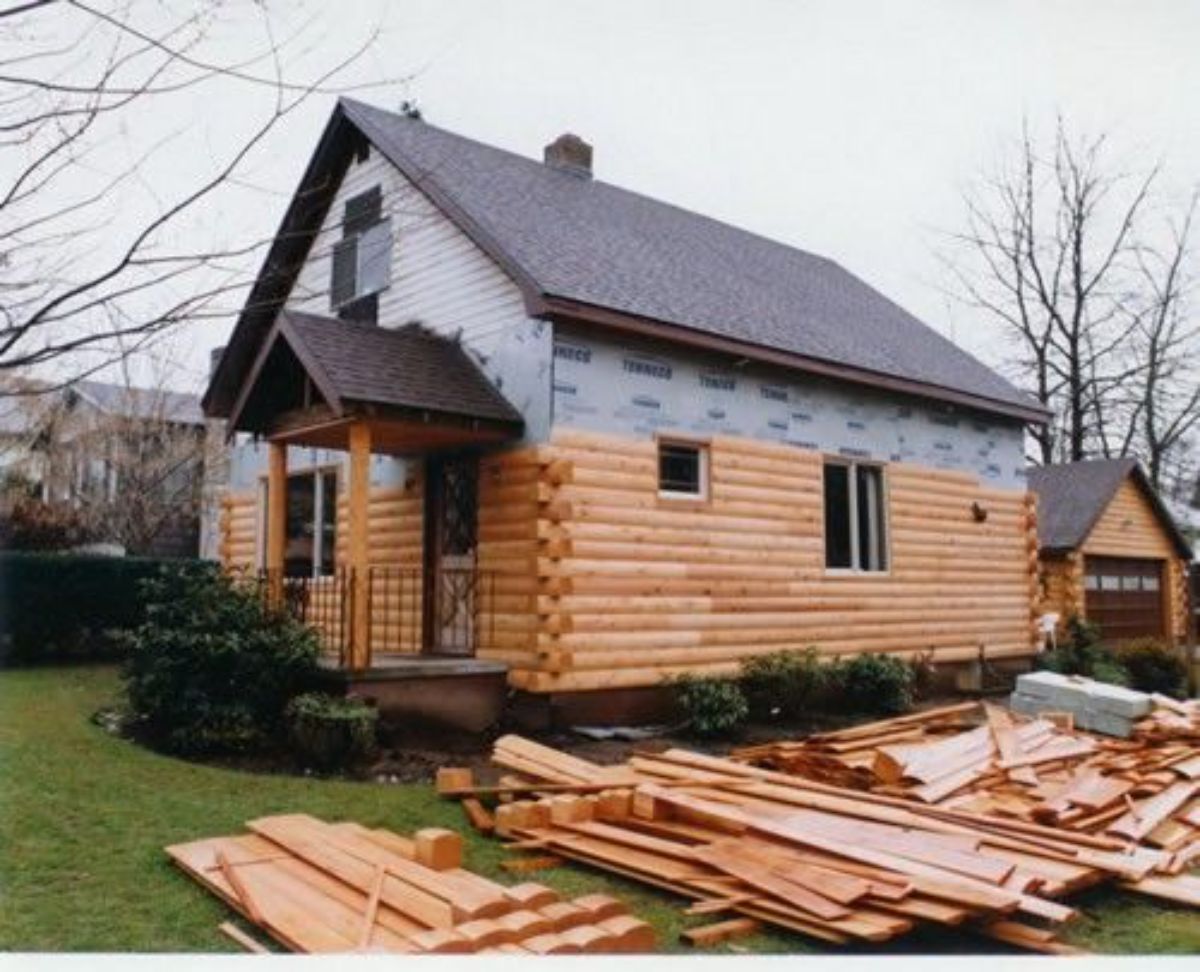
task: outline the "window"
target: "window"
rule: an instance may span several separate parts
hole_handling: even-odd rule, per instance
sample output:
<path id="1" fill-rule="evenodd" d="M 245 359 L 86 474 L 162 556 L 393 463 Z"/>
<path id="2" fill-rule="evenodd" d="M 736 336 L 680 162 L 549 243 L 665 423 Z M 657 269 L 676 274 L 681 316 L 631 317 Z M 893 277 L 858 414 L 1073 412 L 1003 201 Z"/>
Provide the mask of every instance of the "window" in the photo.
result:
<path id="1" fill-rule="evenodd" d="M 333 575 L 336 564 L 337 476 L 335 469 L 324 469 L 288 475 L 286 487 L 286 515 L 284 561 L 284 574 L 290 577 L 316 577 Z M 265 561 L 265 525 L 268 520 L 265 481 L 262 492 L 263 524 L 261 547 Z"/>
<path id="2" fill-rule="evenodd" d="M 390 285 L 393 240 L 390 220 L 382 215 L 381 189 L 377 186 L 347 200 L 344 206 L 342 225 L 343 238 L 333 245 L 330 295 L 332 308 L 337 310 L 340 318 L 375 323 L 377 319 L 377 294 Z"/>
<path id="3" fill-rule="evenodd" d="M 681 443 L 659 442 L 659 491 L 661 495 L 677 497 L 705 498 L 707 492 L 707 453 L 703 446 Z"/>
<path id="4" fill-rule="evenodd" d="M 883 472 L 880 467 L 840 462 L 827 462 L 824 468 L 824 490 L 826 567 L 832 569 L 871 571 L 883 571 L 887 569 L 886 523 Z"/>

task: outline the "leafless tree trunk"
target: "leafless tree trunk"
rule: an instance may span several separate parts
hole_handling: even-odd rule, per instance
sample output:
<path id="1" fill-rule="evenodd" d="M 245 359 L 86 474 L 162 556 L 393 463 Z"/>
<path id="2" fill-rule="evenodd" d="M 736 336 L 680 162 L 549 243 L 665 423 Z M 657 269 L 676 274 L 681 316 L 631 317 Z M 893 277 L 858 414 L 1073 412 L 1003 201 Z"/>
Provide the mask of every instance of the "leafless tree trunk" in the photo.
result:
<path id="1" fill-rule="evenodd" d="M 179 324 L 231 313 L 257 266 L 256 252 L 269 241 L 260 230 L 255 239 L 196 244 L 214 235 L 195 231 L 232 189 L 245 190 L 243 171 L 274 130 L 310 98 L 349 90 L 338 79 L 377 38 L 372 29 L 354 50 L 332 52 L 332 63 L 312 65 L 322 39 L 313 35 L 312 18 L 278 37 L 269 0 L 31 0 L 0 8 L 0 373 L 70 360 L 75 372 L 101 367 Z M 173 131 L 156 131 L 174 99 L 187 98 L 191 114 L 197 91 L 211 91 L 218 130 L 236 133 L 207 166 L 177 150 L 174 143 L 204 118 L 180 117 Z M 261 36 L 261 42 L 235 59 L 224 55 L 218 27 L 229 37 Z M 154 181 L 152 172 L 171 176 Z"/>
<path id="2" fill-rule="evenodd" d="M 1139 445 L 1116 431 L 1125 420 L 1129 384 L 1144 378 L 1147 362 L 1131 352 L 1131 342 L 1144 323 L 1155 287 L 1166 283 L 1160 276 L 1152 279 L 1142 232 L 1159 168 L 1133 178 L 1108 168 L 1104 138 L 1074 139 L 1060 118 L 1048 153 L 1043 153 L 1026 126 L 1014 160 L 966 198 L 966 229 L 951 236 L 953 244 L 944 257 L 959 296 L 1000 324 L 1016 354 L 1010 364 L 1014 378 L 1055 414 L 1052 424 L 1036 432 L 1037 462 L 1072 461 Z"/>

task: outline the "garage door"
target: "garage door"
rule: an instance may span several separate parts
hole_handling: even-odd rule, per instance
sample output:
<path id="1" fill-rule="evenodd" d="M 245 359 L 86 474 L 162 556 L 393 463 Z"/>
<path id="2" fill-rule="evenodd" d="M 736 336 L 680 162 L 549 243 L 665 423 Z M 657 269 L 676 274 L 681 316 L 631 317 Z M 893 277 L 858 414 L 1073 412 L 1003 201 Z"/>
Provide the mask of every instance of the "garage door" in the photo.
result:
<path id="1" fill-rule="evenodd" d="M 1163 562 L 1159 560 L 1089 557 L 1085 561 L 1085 609 L 1088 620 L 1100 626 L 1103 638 L 1108 642 L 1144 636 L 1161 636 L 1165 634 L 1164 615 L 1164 596 L 1162 586 Z"/>

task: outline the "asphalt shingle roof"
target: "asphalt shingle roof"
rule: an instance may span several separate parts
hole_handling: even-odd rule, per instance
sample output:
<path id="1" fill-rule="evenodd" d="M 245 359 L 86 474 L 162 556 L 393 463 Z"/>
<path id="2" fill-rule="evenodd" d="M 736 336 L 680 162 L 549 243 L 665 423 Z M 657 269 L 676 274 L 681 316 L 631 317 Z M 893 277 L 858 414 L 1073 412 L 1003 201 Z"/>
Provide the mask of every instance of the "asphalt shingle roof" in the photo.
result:
<path id="1" fill-rule="evenodd" d="M 1027 478 L 1028 486 L 1037 496 L 1039 546 L 1044 551 L 1064 552 L 1080 547 L 1126 478 L 1133 475 L 1155 509 L 1167 532 L 1184 557 L 1190 559 L 1191 549 L 1133 457 L 1106 460 L 1090 460 L 1029 468 Z"/>
<path id="2" fill-rule="evenodd" d="M 280 312 L 284 328 L 299 342 L 301 358 L 319 367 L 338 399 L 428 410 L 518 424 L 523 422 L 521 415 L 496 389 L 457 342 L 435 334 L 416 324 L 390 329 L 288 310 Z"/>
<path id="3" fill-rule="evenodd" d="M 584 178 L 398 114 L 343 98 L 340 108 L 377 148 L 413 180 L 444 197 L 543 293 L 770 348 L 952 390 L 1028 409 L 1038 405 L 1009 382 L 835 262 L 598 180 Z"/>

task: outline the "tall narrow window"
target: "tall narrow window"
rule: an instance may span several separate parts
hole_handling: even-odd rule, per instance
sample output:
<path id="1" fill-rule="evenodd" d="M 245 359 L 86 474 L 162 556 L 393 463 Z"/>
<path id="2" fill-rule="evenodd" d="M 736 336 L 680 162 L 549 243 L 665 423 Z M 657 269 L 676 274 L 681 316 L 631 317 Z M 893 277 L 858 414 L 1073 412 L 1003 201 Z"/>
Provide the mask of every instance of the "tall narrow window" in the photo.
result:
<path id="1" fill-rule="evenodd" d="M 849 568 L 853 567 L 850 491 L 850 466 L 838 464 L 827 464 L 824 471 L 826 566 L 832 568 Z"/>
<path id="2" fill-rule="evenodd" d="M 342 319 L 376 323 L 378 311 L 378 294 L 390 285 L 393 241 L 390 219 L 383 216 L 381 188 L 376 186 L 345 201 L 342 218 L 342 239 L 333 244 L 330 291 L 330 304 Z"/>
<path id="3" fill-rule="evenodd" d="M 287 479 L 285 496 L 286 510 L 284 573 L 290 577 L 316 577 L 333 575 L 336 567 L 337 476 L 335 471 L 327 469 L 290 474 Z M 261 495 L 263 513 L 261 521 L 265 525 L 269 515 L 267 509 L 267 491 L 264 485 Z M 265 528 L 259 541 L 260 559 L 265 558 Z"/>
<path id="4" fill-rule="evenodd" d="M 824 466 L 824 490 L 826 566 L 832 569 L 846 569 L 864 571 L 885 571 L 887 566 L 886 513 L 882 468 L 875 466 L 830 461 Z"/>

